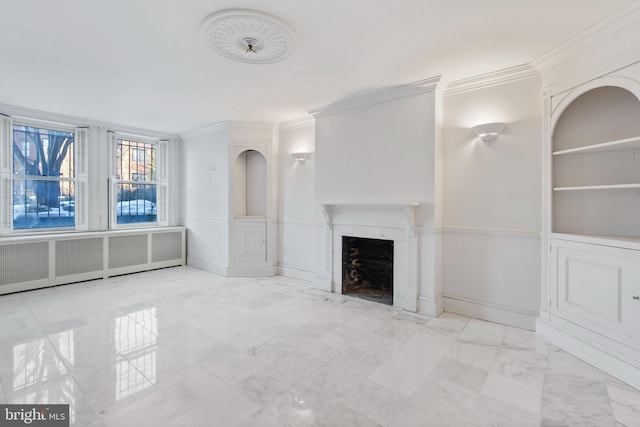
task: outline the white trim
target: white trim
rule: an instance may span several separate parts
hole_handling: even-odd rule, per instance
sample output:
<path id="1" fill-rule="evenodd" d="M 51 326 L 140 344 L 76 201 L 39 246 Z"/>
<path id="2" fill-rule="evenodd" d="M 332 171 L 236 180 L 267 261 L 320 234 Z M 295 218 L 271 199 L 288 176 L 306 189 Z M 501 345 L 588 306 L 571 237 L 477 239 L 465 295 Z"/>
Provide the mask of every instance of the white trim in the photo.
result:
<path id="1" fill-rule="evenodd" d="M 314 226 L 319 225 L 323 225 L 323 224 L 314 220 L 308 219 L 295 219 L 283 218 L 279 218 L 277 221 L 278 224 L 284 224 L 305 225 Z"/>
<path id="2" fill-rule="evenodd" d="M 226 272 L 226 276 L 237 277 L 271 277 L 277 275 L 277 267 L 274 265 L 265 265 L 261 266 L 239 266 L 227 267 Z"/>
<path id="3" fill-rule="evenodd" d="M 302 128 L 316 125 L 315 124 L 315 118 L 312 116 L 306 116 L 298 118 L 282 122 L 279 123 L 279 131 L 285 131 Z"/>
<path id="4" fill-rule="evenodd" d="M 214 263 L 189 256 L 187 256 L 186 261 L 186 265 L 214 273 L 224 276 L 226 275 L 226 271 L 227 267 L 221 264 Z"/>
<path id="5" fill-rule="evenodd" d="M 467 234 L 477 234 L 502 236 L 532 238 L 541 239 L 541 231 L 530 230 L 510 229 L 487 228 L 483 227 L 474 227 L 452 226 L 443 226 L 441 232 Z"/>
<path id="6" fill-rule="evenodd" d="M 211 222 L 218 223 L 229 223 L 231 220 L 227 218 L 215 218 L 195 217 L 186 217 L 186 220 L 189 221 Z"/>
<path id="7" fill-rule="evenodd" d="M 636 25 L 640 16 L 640 3 L 636 2 L 632 2 L 631 4 L 620 11 L 600 21 L 554 48 L 535 59 L 530 63 L 534 68 L 543 70 L 566 57 L 567 53 L 573 50 L 587 46 L 627 27 L 632 25 Z"/>
<path id="8" fill-rule="evenodd" d="M 445 312 L 450 312 L 476 318 L 534 331 L 536 323 L 537 312 L 518 309 L 513 307 L 500 305 L 463 297 L 445 295 L 443 298 Z"/>
<path id="9" fill-rule="evenodd" d="M 512 82 L 533 78 L 541 77 L 540 72 L 528 64 L 523 64 L 517 66 L 504 69 L 460 80 L 452 81 L 444 92 L 444 96 L 452 95 L 491 87 Z"/>
<path id="10" fill-rule="evenodd" d="M 314 272 L 300 269 L 293 267 L 280 264 L 277 267 L 277 275 L 279 275 L 292 278 L 306 281 L 311 282 L 314 280 Z"/>
<path id="11" fill-rule="evenodd" d="M 568 107 L 578 98 L 589 91 L 606 86 L 613 86 L 625 89 L 632 93 L 634 96 L 640 100 L 640 81 L 626 76 L 607 76 L 598 78 L 586 83 L 566 94 L 563 98 L 551 111 L 549 139 L 552 140 L 558 120 L 560 119 Z"/>
<path id="12" fill-rule="evenodd" d="M 635 363 L 621 359 L 592 344 L 585 342 L 584 338 L 576 336 L 575 334 L 539 316 L 536 322 L 536 332 L 541 336 L 548 340 L 555 345 L 589 363 L 605 372 L 640 390 L 640 363 Z"/>
<path id="13" fill-rule="evenodd" d="M 178 138 L 178 135 L 122 125 L 84 118 L 48 112 L 4 104 L 0 104 L 0 112 L 18 119 L 42 123 L 39 125 L 48 124 L 67 126 L 71 128 L 93 126 L 109 129 L 117 129 L 121 132 L 133 135 L 145 135 L 160 138 Z"/>
<path id="14" fill-rule="evenodd" d="M 275 124 L 270 122 L 238 121 L 222 121 L 214 123 L 202 127 L 180 133 L 179 137 L 188 138 L 198 136 L 214 131 L 221 130 L 228 130 L 233 128 L 265 130 L 272 130 Z"/>
<path id="15" fill-rule="evenodd" d="M 307 112 L 317 118 L 335 114 L 345 111 L 366 106 L 382 103 L 430 92 L 434 92 L 441 80 L 441 75 L 430 78 L 410 83 L 374 91 L 370 93 L 349 98 L 324 106 L 308 110 Z"/>
<path id="16" fill-rule="evenodd" d="M 443 312 L 443 299 L 441 295 L 438 295 L 435 299 L 431 299 L 421 296 L 418 297 L 417 302 L 417 308 L 416 312 L 427 315 L 432 317 L 436 317 L 440 316 Z"/>

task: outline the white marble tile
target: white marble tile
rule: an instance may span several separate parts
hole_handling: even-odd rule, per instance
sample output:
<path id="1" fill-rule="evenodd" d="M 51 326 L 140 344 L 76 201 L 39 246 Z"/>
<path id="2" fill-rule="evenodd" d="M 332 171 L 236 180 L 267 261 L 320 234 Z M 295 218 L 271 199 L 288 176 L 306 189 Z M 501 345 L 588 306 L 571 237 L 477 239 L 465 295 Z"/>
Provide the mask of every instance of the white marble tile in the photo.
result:
<path id="1" fill-rule="evenodd" d="M 401 412 L 392 422 L 392 427 L 399 427 L 448 426 L 465 426 L 479 398 L 478 393 L 448 382 L 443 382 L 430 378 L 424 382 L 416 391 L 411 399 Z"/>
<path id="2" fill-rule="evenodd" d="M 0 402 L 71 403 L 76 417 L 71 424 L 91 427 L 216 425 L 233 426 L 381 426 L 552 425 L 638 425 L 638 392 L 554 346 L 532 332 L 446 313 L 437 319 L 311 288 L 307 282 L 279 277 L 259 278 L 226 278 L 189 267 L 179 267 L 10 295 L 0 297 Z M 541 402 L 541 413 L 535 413 L 536 402 Z"/>
<path id="3" fill-rule="evenodd" d="M 581 425 L 614 425 L 614 419 L 611 402 L 604 382 L 572 374 L 568 374 L 562 371 L 549 369 L 546 373 L 542 398 L 542 418 L 546 424 L 557 424 L 562 425 L 566 424 Z"/>
<path id="4" fill-rule="evenodd" d="M 419 331 L 410 339 L 405 344 L 414 347 L 419 351 L 432 354 L 438 354 L 444 356 L 450 354 L 451 348 L 455 341 L 455 337 L 433 333 Z"/>
<path id="5" fill-rule="evenodd" d="M 629 427 L 640 427 L 640 391 L 634 389 L 629 386 L 607 383 L 606 386 L 611 403 L 615 420 L 622 425 Z"/>
<path id="6" fill-rule="evenodd" d="M 321 427 L 342 427 L 346 426 L 353 427 L 379 427 L 381 425 L 352 410 L 342 405 L 338 405 L 332 409 L 321 418 L 316 421 L 316 426 Z"/>
<path id="7" fill-rule="evenodd" d="M 304 427 L 317 425 L 318 421 L 324 418 L 325 414 L 337 406 L 342 399 L 330 390 L 322 389 L 315 389 L 300 383 L 281 395 L 278 399 L 266 405 L 265 411 L 280 419 L 284 424 L 288 425 Z"/>
<path id="8" fill-rule="evenodd" d="M 364 315 L 356 315 L 344 323 L 345 325 L 356 329 L 360 329 L 369 332 L 375 331 L 377 329 L 385 323 L 385 321 L 375 317 L 368 316 Z"/>
<path id="9" fill-rule="evenodd" d="M 530 413 L 507 403 L 486 397 L 481 397 L 467 425 L 470 427 L 510 427 L 514 426 L 523 427 L 537 427 L 541 425 L 541 420 L 539 414 Z M 577 425 L 588 425 L 586 424 L 574 424 Z"/>
<path id="10" fill-rule="evenodd" d="M 603 372 L 598 369 L 561 349 L 556 347 L 550 349 L 549 353 L 548 364 L 549 369 L 553 370 L 576 375 L 598 381 L 603 381 L 604 379 Z"/>
<path id="11" fill-rule="evenodd" d="M 443 358 L 439 364 L 434 369 L 431 374 L 432 377 L 440 381 L 446 381 L 466 388 L 474 392 L 479 392 L 482 388 L 488 375 L 487 371 L 449 358 Z"/>
<path id="12" fill-rule="evenodd" d="M 464 328 L 469 320 L 469 318 L 451 313 L 444 313 L 440 316 L 429 320 L 426 326 L 427 329 L 433 332 L 444 335 L 456 337 Z"/>
<path id="13" fill-rule="evenodd" d="M 493 372 L 498 373 L 503 376 L 535 386 L 542 387 L 548 362 L 548 358 L 535 350 L 525 349 L 502 348 L 499 353 L 491 370 Z"/>
<path id="14" fill-rule="evenodd" d="M 261 405 L 250 399 L 239 391 L 229 388 L 222 388 L 211 394 L 208 400 L 185 412 L 185 416 L 192 421 L 185 425 L 197 427 L 206 427 L 214 425 L 218 425 L 222 426 L 229 425 L 233 426 L 246 419 L 260 409 Z"/>
<path id="15" fill-rule="evenodd" d="M 383 426 L 389 426 L 392 422 L 402 411 L 408 401 L 407 397 L 375 383 L 367 381 L 355 392 L 345 398 L 343 404 L 349 408 L 361 414 Z"/>
<path id="16" fill-rule="evenodd" d="M 409 345 L 405 345 L 400 348 L 391 354 L 388 360 L 425 373 L 430 374 L 433 370 L 440 362 L 444 357 L 436 352 L 426 352 L 422 351 L 416 347 Z"/>
<path id="17" fill-rule="evenodd" d="M 506 326 L 494 323 L 476 319 L 470 319 L 462 331 L 457 337 L 458 341 L 467 343 L 499 347 L 502 343 L 506 330 Z"/>
<path id="18" fill-rule="evenodd" d="M 371 381 L 377 383 L 406 396 L 410 397 L 427 377 L 429 373 L 422 370 L 418 370 L 396 362 L 388 360 L 377 368 L 368 378 Z"/>
<path id="19" fill-rule="evenodd" d="M 336 396 L 344 395 L 352 392 L 358 388 L 365 380 L 366 376 L 359 372 L 349 368 L 347 364 L 338 359 L 324 365 L 310 376 L 302 382 L 312 389 L 324 391 L 327 393 L 332 393 Z"/>
<path id="20" fill-rule="evenodd" d="M 540 415 L 541 411 L 542 386 L 534 386 L 501 375 L 496 373 L 489 373 L 489 374 L 481 390 L 481 394 L 512 405 L 530 413 Z"/>
<path id="21" fill-rule="evenodd" d="M 467 342 L 455 341 L 449 348 L 449 352 L 446 356 L 459 361 L 488 371 L 492 368 L 499 352 L 499 348 L 497 347 L 475 344 Z"/>
<path id="22" fill-rule="evenodd" d="M 424 326 L 419 324 L 411 319 L 394 317 L 384 323 L 374 331 L 377 334 L 391 339 L 400 344 L 404 344 L 415 335 L 418 331 L 422 330 Z"/>

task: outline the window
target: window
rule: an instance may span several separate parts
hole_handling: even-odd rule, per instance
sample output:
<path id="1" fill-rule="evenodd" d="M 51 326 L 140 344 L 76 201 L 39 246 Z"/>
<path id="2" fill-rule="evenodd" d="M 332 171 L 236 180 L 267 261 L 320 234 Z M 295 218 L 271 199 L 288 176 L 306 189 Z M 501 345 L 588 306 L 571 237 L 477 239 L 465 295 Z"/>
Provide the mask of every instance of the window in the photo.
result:
<path id="1" fill-rule="evenodd" d="M 70 207 L 75 205 L 76 184 L 75 161 L 75 132 L 15 124 L 12 128 L 12 158 L 11 177 L 13 216 L 12 228 L 16 230 L 56 228 L 71 228 L 75 226 L 75 214 Z"/>
<path id="2" fill-rule="evenodd" d="M 113 191 L 115 203 L 115 225 L 147 223 L 158 223 L 157 195 L 158 191 L 158 180 L 156 174 L 156 143 L 136 141 L 122 138 L 116 138 L 115 160 L 115 178 L 113 182 Z"/>

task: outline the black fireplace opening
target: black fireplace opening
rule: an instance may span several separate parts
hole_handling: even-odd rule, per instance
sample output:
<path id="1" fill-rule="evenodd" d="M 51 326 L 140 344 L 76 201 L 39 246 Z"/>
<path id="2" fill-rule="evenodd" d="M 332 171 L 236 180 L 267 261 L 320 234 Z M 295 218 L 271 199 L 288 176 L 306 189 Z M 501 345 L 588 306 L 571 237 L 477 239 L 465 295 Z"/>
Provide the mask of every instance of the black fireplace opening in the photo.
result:
<path id="1" fill-rule="evenodd" d="M 393 267 L 394 245 L 393 240 L 388 240 L 342 236 L 342 273 L 343 279 L 342 294 L 361 298 L 393 306 Z"/>

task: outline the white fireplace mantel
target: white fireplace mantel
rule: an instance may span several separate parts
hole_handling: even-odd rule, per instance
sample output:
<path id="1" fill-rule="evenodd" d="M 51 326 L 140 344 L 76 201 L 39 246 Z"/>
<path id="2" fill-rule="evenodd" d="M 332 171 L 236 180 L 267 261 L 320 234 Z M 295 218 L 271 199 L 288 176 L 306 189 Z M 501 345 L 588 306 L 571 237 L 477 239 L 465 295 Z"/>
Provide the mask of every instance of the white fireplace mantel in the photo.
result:
<path id="1" fill-rule="evenodd" d="M 342 236 L 385 239 L 394 241 L 394 305 L 413 312 L 417 311 L 417 273 L 418 269 L 417 222 L 417 211 L 421 204 L 417 202 L 400 203 L 322 202 L 318 204 L 324 217 L 324 251 L 321 251 L 323 272 L 320 282 L 328 281 L 321 287 L 332 292 L 341 292 L 342 274 Z"/>
<path id="2" fill-rule="evenodd" d="M 399 203 L 395 202 L 389 203 L 376 203 L 344 202 L 338 203 L 320 202 L 319 205 L 324 218 L 327 231 L 330 231 L 333 226 L 334 212 L 334 208 L 340 208 L 338 207 L 349 208 L 382 209 L 397 209 L 402 210 L 406 220 L 407 237 L 413 238 L 416 237 L 417 220 L 416 219 L 416 211 L 420 206 L 420 202 L 413 202 Z"/>

